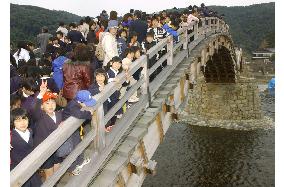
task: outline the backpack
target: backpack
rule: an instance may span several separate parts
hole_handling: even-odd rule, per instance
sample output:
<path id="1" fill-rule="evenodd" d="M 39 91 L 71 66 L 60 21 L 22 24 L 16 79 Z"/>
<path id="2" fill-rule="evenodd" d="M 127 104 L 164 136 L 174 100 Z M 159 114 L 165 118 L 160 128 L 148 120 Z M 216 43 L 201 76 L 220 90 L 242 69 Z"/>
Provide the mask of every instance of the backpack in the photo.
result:
<path id="1" fill-rule="evenodd" d="M 103 49 L 102 43 L 100 41 L 96 48 L 95 54 L 99 61 L 103 61 L 105 57 L 105 53 Z"/>
<path id="2" fill-rule="evenodd" d="M 95 54 L 99 61 L 103 61 L 105 57 L 105 53 L 102 45 L 102 41 L 103 39 L 104 33 L 99 34 L 101 35 L 99 39 L 99 42 L 96 48 Z"/>

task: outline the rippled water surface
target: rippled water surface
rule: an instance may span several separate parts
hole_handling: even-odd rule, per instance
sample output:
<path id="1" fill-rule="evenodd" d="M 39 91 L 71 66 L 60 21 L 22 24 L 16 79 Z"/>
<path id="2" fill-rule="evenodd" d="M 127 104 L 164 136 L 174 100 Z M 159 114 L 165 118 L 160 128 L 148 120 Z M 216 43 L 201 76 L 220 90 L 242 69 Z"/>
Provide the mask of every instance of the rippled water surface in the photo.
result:
<path id="1" fill-rule="evenodd" d="M 197 127 L 185 124 L 173 124 L 167 133 L 163 143 L 158 148 L 152 159 L 158 161 L 157 172 L 156 176 L 147 176 L 142 187 L 165 187 L 169 186 L 178 187 L 186 186 L 199 187 L 213 187 L 217 186 L 224 187 L 238 186 L 245 187 L 259 187 L 257 186 L 269 187 L 274 186 L 274 137 L 275 133 L 274 130 L 265 130 L 243 131 L 229 130 L 218 128 Z M 274 99 L 269 97 L 262 96 L 263 106 L 262 106 L 264 113 L 274 119 Z"/>

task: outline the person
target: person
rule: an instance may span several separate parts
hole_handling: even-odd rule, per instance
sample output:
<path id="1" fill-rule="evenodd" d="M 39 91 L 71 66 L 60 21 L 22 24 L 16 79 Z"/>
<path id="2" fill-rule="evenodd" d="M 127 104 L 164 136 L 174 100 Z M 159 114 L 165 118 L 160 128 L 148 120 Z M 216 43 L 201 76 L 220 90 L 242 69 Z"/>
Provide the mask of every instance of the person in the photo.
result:
<path id="1" fill-rule="evenodd" d="M 187 19 L 188 27 L 189 32 L 188 30 L 188 34 L 192 33 L 194 29 L 194 24 L 199 22 L 199 18 L 198 20 L 197 15 L 198 14 L 196 10 L 193 10 L 191 14 L 190 13 Z M 190 42 L 192 42 L 194 39 L 194 35 L 190 38 Z"/>
<path id="2" fill-rule="evenodd" d="M 89 32 L 89 23 L 88 25 L 86 19 L 82 19 L 80 22 L 80 26 L 79 24 L 78 29 L 82 34 L 85 40 L 86 40 L 88 32 Z"/>
<path id="3" fill-rule="evenodd" d="M 89 91 L 90 92 L 92 96 L 99 94 L 105 87 L 105 86 L 108 82 L 108 77 L 105 70 L 101 68 L 100 68 L 96 70 L 94 74 L 95 78 L 95 79 L 94 83 L 90 86 Z M 108 110 L 109 102 L 110 102 L 110 98 L 109 98 L 103 103 L 104 113 L 105 114 L 107 114 Z M 110 122 L 107 122 L 105 126 L 106 133 L 107 131 L 108 133 L 111 129 L 112 125 L 110 119 Z"/>
<path id="4" fill-rule="evenodd" d="M 147 30 L 147 26 L 148 27 L 146 22 L 142 21 L 141 19 L 142 15 L 140 11 L 136 10 L 134 13 L 134 18 L 133 16 L 134 21 L 132 21 L 129 27 L 129 33 L 136 31 L 134 32 L 136 32 L 138 36 L 137 39 L 140 44 L 146 37 Z"/>
<path id="5" fill-rule="evenodd" d="M 112 20 L 117 22 L 115 24 L 119 25 L 118 24 L 117 18 L 118 20 L 117 16 L 117 12 L 115 11 L 111 11 L 110 14 L 109 21 L 113 21 Z"/>
<path id="6" fill-rule="evenodd" d="M 131 48 L 127 48 L 125 51 L 125 57 L 122 61 L 122 67 L 125 72 L 128 72 L 134 58 L 134 50 Z M 139 98 L 137 96 L 137 91 L 129 98 L 128 102 L 130 103 L 134 103 L 139 101 Z M 132 77 L 134 76 L 130 76 L 127 80 L 126 83 L 130 85 L 130 86 L 134 85 L 137 81 Z M 127 89 L 128 85 L 127 86 L 123 86 L 121 90 L 121 97 L 123 97 L 124 96 Z"/>
<path id="7" fill-rule="evenodd" d="M 121 74 L 122 68 L 122 64 L 121 60 L 117 55 L 116 57 L 112 57 L 114 58 L 110 61 L 110 67 L 108 71 L 107 72 L 108 79 L 108 83 L 117 81 L 115 79 L 120 72 Z M 119 101 L 120 92 L 118 91 L 121 89 L 119 89 L 112 94 L 109 99 L 110 99 L 108 107 L 108 111 L 109 110 Z M 111 129 L 114 124 L 115 126 L 116 118 L 121 118 L 122 114 L 122 108 L 117 111 L 115 116 L 110 120 L 110 128 L 111 126 Z"/>
<path id="8" fill-rule="evenodd" d="M 21 107 L 25 109 L 27 112 L 31 120 L 33 105 L 34 107 L 36 97 L 37 95 L 37 84 L 33 77 L 27 77 L 29 78 L 25 78 L 22 83 L 21 86 L 20 91 L 19 89 L 17 93 L 20 97 L 21 95 Z"/>
<path id="9" fill-rule="evenodd" d="M 92 21 L 89 23 L 89 31 L 86 38 L 88 44 L 93 44 L 93 45 L 98 43 L 98 41 L 96 37 L 96 32 L 97 26 L 96 22 Z"/>
<path id="10" fill-rule="evenodd" d="M 91 107 L 95 106 L 96 102 L 96 100 L 92 98 L 91 93 L 87 90 L 81 90 L 76 93 L 75 98 L 70 101 L 64 109 L 62 115 L 64 120 L 72 116 L 79 119 L 83 119 L 90 120 L 92 119 L 93 111 L 86 108 L 84 109 L 86 110 L 82 110 L 82 108 L 87 107 Z M 70 172 L 74 175 L 79 175 L 81 172 L 83 167 L 90 162 L 90 158 L 84 158 L 83 154 L 80 154 L 77 158 L 68 169 L 69 173 Z M 81 141 L 80 134 L 79 130 L 77 130 L 70 136 L 74 149 Z"/>
<path id="11" fill-rule="evenodd" d="M 52 65 L 52 69 L 53 75 L 52 77 L 55 82 L 58 89 L 61 90 L 62 90 L 63 86 L 63 66 L 66 61 L 69 60 L 66 56 L 65 58 L 66 52 L 63 48 L 59 48 L 57 51 L 57 54 L 55 59 L 53 60 Z"/>
<path id="12" fill-rule="evenodd" d="M 16 108 L 20 108 L 21 106 L 21 97 L 19 95 L 15 94 L 11 94 L 10 97 L 10 111 L 11 111 Z"/>
<path id="13" fill-rule="evenodd" d="M 154 41 L 158 42 L 157 43 L 168 36 L 169 36 L 169 33 L 161 27 L 159 25 L 159 18 L 157 16 L 153 16 L 151 20 L 151 26 L 152 27 L 148 28 L 147 32 L 153 32 L 154 34 Z M 164 47 L 158 52 L 159 56 L 158 54 L 157 58 L 161 58 L 167 52 L 166 47 Z M 167 65 L 167 61 L 165 60 L 162 64 L 157 70 L 156 72 L 157 74 L 161 72 L 163 68 Z"/>
<path id="14" fill-rule="evenodd" d="M 131 24 L 133 20 L 133 15 L 130 13 L 126 13 L 123 17 L 122 22 L 122 26 L 125 28 L 129 28 L 129 27 Z"/>
<path id="15" fill-rule="evenodd" d="M 46 47 L 45 54 L 50 54 L 52 57 L 54 53 L 56 49 L 56 48 L 53 43 L 53 39 L 55 38 L 52 37 L 48 39 Z"/>
<path id="16" fill-rule="evenodd" d="M 138 36 L 136 32 L 132 32 L 129 34 L 129 38 L 130 40 L 128 46 L 129 47 L 135 46 L 140 47 L 140 44 L 137 40 Z"/>
<path id="17" fill-rule="evenodd" d="M 64 63 L 63 68 L 63 95 L 67 100 L 71 100 L 75 98 L 76 93 L 80 90 L 88 89 L 91 84 L 92 84 L 93 78 L 92 78 L 90 65 L 91 53 L 87 45 L 80 43 L 75 47 L 74 52 L 74 60 L 69 61 Z"/>
<path id="18" fill-rule="evenodd" d="M 172 19 L 174 20 L 171 20 L 170 25 L 166 28 L 166 32 L 173 36 L 174 44 L 178 43 L 179 39 L 179 35 L 177 31 L 179 28 L 179 23 L 176 19 Z"/>
<path id="19" fill-rule="evenodd" d="M 106 29 L 108 25 L 108 21 L 104 20 L 103 20 L 99 23 L 98 24 L 99 28 L 96 32 L 96 36 L 97 40 L 99 40 L 99 36 L 102 34 L 99 34 L 105 32 Z"/>
<path id="20" fill-rule="evenodd" d="M 69 37 L 67 35 L 64 39 L 64 44 L 65 42 L 64 46 L 65 45 L 64 49 L 65 47 L 66 52 L 71 52 L 73 49 L 73 45 Z"/>
<path id="21" fill-rule="evenodd" d="M 167 30 L 165 30 L 161 27 L 159 27 L 159 22 L 157 17 L 155 16 L 153 16 L 151 20 L 151 24 L 150 28 L 147 29 L 147 32 L 153 32 L 154 34 L 154 41 L 158 42 L 157 43 L 161 40 L 165 38 L 170 34 L 165 31 Z"/>
<path id="22" fill-rule="evenodd" d="M 34 108 L 33 115 L 36 123 L 34 135 L 34 144 L 35 148 L 37 146 L 45 140 L 53 131 L 57 129 L 58 125 L 62 122 L 62 111 L 55 111 L 56 107 L 56 103 L 55 99 L 58 97 L 54 93 L 50 92 L 47 91 L 48 87 L 47 86 L 47 82 L 46 82 L 42 80 L 42 83 L 40 87 L 40 91 L 37 97 L 37 100 Z M 45 178 L 46 181 L 51 175 L 58 170 L 63 159 L 59 157 L 54 153 L 54 154 L 49 157 L 40 168 L 44 170 Z"/>
<path id="23" fill-rule="evenodd" d="M 58 40 L 58 44 L 59 44 L 61 48 L 65 48 L 66 46 L 65 42 L 64 41 L 64 37 L 65 39 L 63 32 L 59 31 L 57 33 L 56 31 L 56 36 Z"/>
<path id="24" fill-rule="evenodd" d="M 11 140 L 10 141 L 10 157 L 11 159 L 10 170 L 12 170 L 28 155 L 33 151 L 34 147 L 33 136 L 33 132 L 32 130 L 28 128 L 29 120 L 28 115 L 25 109 L 21 108 L 16 108 L 10 112 L 10 124 L 11 128 L 10 135 Z M 39 174 L 36 172 L 21 186 L 26 187 L 34 187 L 41 186 L 42 183 Z"/>
<path id="25" fill-rule="evenodd" d="M 154 32 L 148 32 L 146 35 L 146 40 L 142 42 L 142 51 L 145 53 L 151 48 L 157 44 L 156 40 L 155 42 L 154 39 Z M 155 64 L 158 54 L 156 54 L 150 59 L 149 60 L 148 67 L 146 68 L 150 68 Z M 150 75 L 149 80 L 150 82 L 154 79 L 156 75 L 156 71 L 154 72 Z"/>
<path id="26" fill-rule="evenodd" d="M 27 47 L 26 42 L 22 41 L 18 42 L 18 46 L 17 44 L 18 50 L 15 52 L 17 53 L 14 53 L 13 57 L 14 57 L 17 67 L 19 67 L 19 60 L 24 60 L 24 62 L 26 62 L 30 59 L 30 55 L 28 50 Z"/>
<path id="27" fill-rule="evenodd" d="M 133 61 L 134 61 L 140 58 L 141 56 L 141 48 L 137 46 L 132 46 L 132 48 L 134 52 L 134 57 Z M 139 80 L 141 73 L 141 72 L 143 68 L 141 67 L 133 74 L 133 78 L 137 81 Z"/>
<path id="28" fill-rule="evenodd" d="M 118 56 L 118 47 L 116 37 L 118 27 L 117 22 L 116 20 L 113 20 L 109 21 L 107 30 L 109 31 L 105 33 L 102 40 L 102 46 L 105 53 L 105 57 L 103 62 L 103 66 L 107 66 L 107 64 L 114 56 Z"/>
<path id="29" fill-rule="evenodd" d="M 85 39 L 81 32 L 77 30 L 77 25 L 75 23 L 71 23 L 69 24 L 70 30 L 67 35 L 68 38 L 70 39 L 71 43 L 84 43 L 85 41 Z"/>
<path id="30" fill-rule="evenodd" d="M 123 58 L 124 53 L 126 48 L 127 48 L 127 31 L 124 29 L 122 29 L 118 31 L 118 36 L 119 36 L 117 40 L 118 46 L 118 54 L 120 58 Z"/>
<path id="31" fill-rule="evenodd" d="M 32 59 L 35 60 L 36 59 L 35 56 L 34 52 L 33 52 L 35 48 L 35 44 L 34 43 L 29 41 L 28 43 L 27 41 L 27 49 L 29 52 L 30 59 L 28 60 Z"/>
<path id="32" fill-rule="evenodd" d="M 59 39 L 57 37 L 53 37 L 52 40 L 53 45 L 55 48 L 55 52 L 56 50 L 57 49 L 61 47 L 59 43 Z"/>
<path id="33" fill-rule="evenodd" d="M 101 20 L 108 20 L 109 18 L 109 17 L 106 10 L 103 10 L 101 14 L 100 15 Z"/>
<path id="34" fill-rule="evenodd" d="M 41 52 L 42 54 L 46 52 L 46 47 L 48 43 L 49 38 L 53 37 L 52 36 L 52 34 L 48 33 L 48 29 L 45 25 L 43 28 L 42 26 L 42 33 L 38 34 L 37 37 L 37 42 L 40 47 Z"/>
<path id="35" fill-rule="evenodd" d="M 64 22 L 60 22 L 59 25 L 58 30 L 57 28 L 56 32 L 62 32 L 65 38 L 66 35 L 67 37 L 68 32 L 67 28 L 65 26 Z"/>

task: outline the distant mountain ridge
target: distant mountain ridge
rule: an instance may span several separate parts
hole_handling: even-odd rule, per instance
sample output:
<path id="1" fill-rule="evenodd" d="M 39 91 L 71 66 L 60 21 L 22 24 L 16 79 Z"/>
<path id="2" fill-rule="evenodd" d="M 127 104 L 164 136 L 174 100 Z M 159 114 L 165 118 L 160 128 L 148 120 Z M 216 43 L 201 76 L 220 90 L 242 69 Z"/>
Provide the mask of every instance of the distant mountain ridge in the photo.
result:
<path id="1" fill-rule="evenodd" d="M 244 49 L 248 52 L 258 49 L 260 47 L 264 40 L 268 43 L 266 47 L 275 48 L 275 2 L 268 3 L 258 4 L 247 6 L 228 7 L 220 6 L 211 6 L 211 8 L 216 11 L 220 14 L 224 14 L 225 21 L 229 24 L 231 33 L 235 44 Z"/>
<path id="2" fill-rule="evenodd" d="M 10 38 L 11 42 L 16 43 L 21 40 L 27 40 L 34 41 L 37 34 L 40 33 L 42 27 L 45 26 L 49 27 L 50 33 L 54 34 L 57 28 L 60 21 L 62 21 L 68 24 L 71 22 L 79 22 L 82 17 L 65 11 L 50 10 L 43 8 L 34 6 L 26 5 L 22 5 L 10 4 Z"/>
<path id="3" fill-rule="evenodd" d="M 231 34 L 236 45 L 245 49 L 247 53 L 257 49 L 263 43 L 267 44 L 267 47 L 274 47 L 275 39 L 275 2 L 267 3 L 246 6 L 227 7 L 223 6 L 210 6 L 209 8 L 217 11 L 219 15 L 225 14 L 225 20 L 229 25 Z M 11 33 L 10 37 L 11 41 L 15 43 L 20 40 L 29 40 L 34 41 L 35 37 L 39 33 L 42 26 L 48 26 L 51 33 L 54 33 L 58 25 L 59 21 L 63 21 L 67 24 L 71 22 L 78 22 L 83 17 L 63 11 L 50 10 L 34 6 L 10 4 L 11 8 L 10 11 L 10 17 Z M 175 9 L 177 11 L 184 9 Z"/>

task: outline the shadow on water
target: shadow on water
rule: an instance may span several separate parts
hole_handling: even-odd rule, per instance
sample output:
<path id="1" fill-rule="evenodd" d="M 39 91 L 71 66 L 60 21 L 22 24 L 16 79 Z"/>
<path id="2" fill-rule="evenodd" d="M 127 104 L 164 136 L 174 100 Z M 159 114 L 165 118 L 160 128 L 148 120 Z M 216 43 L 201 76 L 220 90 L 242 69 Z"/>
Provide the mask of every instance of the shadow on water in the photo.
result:
<path id="1" fill-rule="evenodd" d="M 274 178 L 275 162 L 274 156 L 275 148 L 275 140 L 274 142 L 275 133 L 274 129 L 268 130 L 240 131 L 217 128 L 199 127 L 186 124 L 173 124 L 168 131 L 164 140 L 157 150 L 152 159 L 158 161 L 156 176 L 147 176 L 142 187 L 181 187 L 185 186 L 194 187 L 232 187 L 236 186 L 245 187 L 268 187 L 275 186 Z M 261 97 L 267 101 L 262 105 L 264 113 L 274 119 L 274 99 Z"/>

